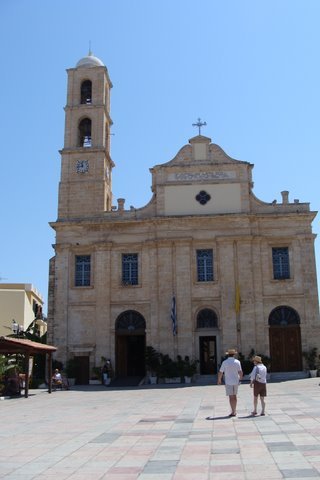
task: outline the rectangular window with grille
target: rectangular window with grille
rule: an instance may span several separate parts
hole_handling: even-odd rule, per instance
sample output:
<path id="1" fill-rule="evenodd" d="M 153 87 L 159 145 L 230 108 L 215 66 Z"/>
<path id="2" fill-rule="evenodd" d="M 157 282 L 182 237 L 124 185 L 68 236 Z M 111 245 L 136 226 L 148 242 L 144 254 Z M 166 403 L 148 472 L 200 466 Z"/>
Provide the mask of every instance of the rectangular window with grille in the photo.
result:
<path id="1" fill-rule="evenodd" d="M 138 285 L 138 254 L 134 253 L 132 254 L 122 254 L 122 284 L 125 285 Z"/>
<path id="2" fill-rule="evenodd" d="M 214 280 L 213 269 L 213 253 L 212 249 L 202 249 L 197 251 L 197 282 L 203 282 L 212 281 Z"/>
<path id="3" fill-rule="evenodd" d="M 82 286 L 90 286 L 91 266 L 91 259 L 90 255 L 76 255 L 75 258 L 75 286 L 79 287 Z"/>
<path id="4" fill-rule="evenodd" d="M 289 251 L 288 247 L 280 247 L 282 248 L 276 247 L 278 248 L 272 248 L 273 273 L 274 279 L 289 279 L 290 277 L 289 255 Z"/>

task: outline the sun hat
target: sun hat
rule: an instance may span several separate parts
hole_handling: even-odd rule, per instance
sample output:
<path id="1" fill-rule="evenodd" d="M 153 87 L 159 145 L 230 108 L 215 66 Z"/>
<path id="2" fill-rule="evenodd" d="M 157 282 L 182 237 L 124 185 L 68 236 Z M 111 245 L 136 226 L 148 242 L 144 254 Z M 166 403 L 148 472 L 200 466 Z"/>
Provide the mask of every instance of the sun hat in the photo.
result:
<path id="1" fill-rule="evenodd" d="M 252 360 L 254 361 L 252 362 L 262 363 L 262 360 L 260 356 L 254 356 Z"/>
<path id="2" fill-rule="evenodd" d="M 237 354 L 237 351 L 234 349 L 228 349 L 228 352 L 227 350 L 226 355 L 233 355 Z"/>

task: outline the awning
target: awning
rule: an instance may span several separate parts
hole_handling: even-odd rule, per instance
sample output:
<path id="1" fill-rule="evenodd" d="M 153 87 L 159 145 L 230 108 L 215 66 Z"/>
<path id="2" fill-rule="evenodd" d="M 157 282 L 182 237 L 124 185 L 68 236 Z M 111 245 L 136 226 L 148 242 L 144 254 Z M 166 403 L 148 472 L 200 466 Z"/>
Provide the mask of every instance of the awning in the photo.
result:
<path id="1" fill-rule="evenodd" d="M 52 353 L 58 349 L 53 346 L 32 341 L 31 340 L 13 337 L 0 336 L 0 354 L 21 354 L 25 355 L 25 397 L 28 398 L 29 372 L 29 357 L 35 354 L 43 354 L 48 355 L 48 383 L 49 387 L 48 392 L 51 393 L 52 389 Z"/>

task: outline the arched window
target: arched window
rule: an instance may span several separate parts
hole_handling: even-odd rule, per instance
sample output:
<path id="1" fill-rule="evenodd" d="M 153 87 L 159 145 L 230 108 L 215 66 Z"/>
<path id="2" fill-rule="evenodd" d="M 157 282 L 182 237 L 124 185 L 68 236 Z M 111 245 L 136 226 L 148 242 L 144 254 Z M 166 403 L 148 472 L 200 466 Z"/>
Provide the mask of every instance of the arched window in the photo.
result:
<path id="1" fill-rule="evenodd" d="M 79 146 L 82 147 L 90 147 L 92 146 L 91 139 L 91 120 L 88 118 L 84 118 L 79 124 Z"/>
<path id="2" fill-rule="evenodd" d="M 197 316 L 197 327 L 198 329 L 207 328 L 217 328 L 218 324 L 218 319 L 216 314 L 213 310 L 206 308 L 200 311 Z"/>
<path id="3" fill-rule="evenodd" d="M 268 322 L 270 326 L 279 326 L 300 325 L 300 318 L 297 312 L 293 308 L 285 306 L 276 307 L 270 314 Z"/>
<path id="4" fill-rule="evenodd" d="M 82 82 L 81 87 L 81 104 L 91 104 L 92 102 L 92 82 L 89 80 L 85 80 L 87 81 Z"/>
<path id="5" fill-rule="evenodd" d="M 120 314 L 116 321 L 116 330 L 119 334 L 119 331 L 131 333 L 143 332 L 144 334 L 146 327 L 145 318 L 138 312 L 132 310 L 128 310 Z"/>

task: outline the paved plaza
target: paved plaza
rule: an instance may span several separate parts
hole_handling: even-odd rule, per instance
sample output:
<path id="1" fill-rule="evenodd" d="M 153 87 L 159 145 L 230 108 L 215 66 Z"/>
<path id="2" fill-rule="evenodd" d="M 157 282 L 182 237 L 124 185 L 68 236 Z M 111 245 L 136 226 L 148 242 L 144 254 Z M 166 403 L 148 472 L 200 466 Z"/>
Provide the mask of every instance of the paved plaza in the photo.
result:
<path id="1" fill-rule="evenodd" d="M 49 394 L 43 390 L 31 390 L 29 398 L 8 399 L 0 402 L 0 478 L 7 480 L 65 480 L 200 480 L 215 479 L 244 480 L 305 479 L 320 478 L 320 394 L 319 379 L 312 378 L 268 384 L 266 416 L 252 417 L 252 391 L 246 382 L 239 387 L 238 416 L 228 419 L 229 407 L 223 386 L 212 385 L 150 386 L 116 389 L 100 386 L 74 387 L 69 391 L 59 391 Z"/>

